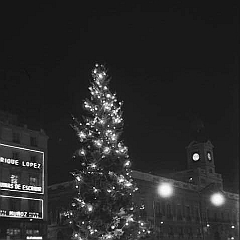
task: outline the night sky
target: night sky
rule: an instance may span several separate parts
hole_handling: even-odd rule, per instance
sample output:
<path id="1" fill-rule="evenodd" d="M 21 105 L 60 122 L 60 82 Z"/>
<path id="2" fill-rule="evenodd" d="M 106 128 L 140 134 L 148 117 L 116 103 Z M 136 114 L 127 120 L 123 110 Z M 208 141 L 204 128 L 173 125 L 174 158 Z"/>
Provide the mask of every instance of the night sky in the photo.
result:
<path id="1" fill-rule="evenodd" d="M 11 4 L 1 5 L 1 39 L 3 48 L 1 52 L 0 78 L 1 84 L 0 109 L 18 114 L 21 121 L 36 130 L 43 128 L 49 137 L 48 153 L 49 185 L 71 179 L 70 171 L 77 167 L 77 163 L 72 160 L 72 154 L 79 147 L 75 132 L 71 127 L 71 114 L 79 118 L 83 115 L 82 104 L 84 99 L 90 97 L 88 89 L 91 78 L 91 71 L 95 63 L 105 63 L 111 77 L 110 88 L 112 92 L 116 92 L 118 100 L 124 102 L 123 106 L 125 127 L 122 137 L 128 148 L 133 164 L 132 168 L 146 172 L 166 172 L 186 169 L 187 160 L 185 147 L 192 141 L 192 127 L 194 119 L 201 119 L 208 135 L 214 146 L 216 171 L 223 175 L 226 188 L 231 191 L 238 191 L 238 173 L 239 169 L 238 158 L 238 90 L 238 50 L 239 32 L 237 5 L 230 1 L 220 5 L 201 4 L 195 7 L 191 1 L 183 3 L 169 0 L 167 4 L 160 1 L 148 1 L 144 4 L 132 1 L 91 1 L 88 5 L 80 3 L 82 1 L 52 1 L 46 4 L 34 1 L 17 1 Z"/>

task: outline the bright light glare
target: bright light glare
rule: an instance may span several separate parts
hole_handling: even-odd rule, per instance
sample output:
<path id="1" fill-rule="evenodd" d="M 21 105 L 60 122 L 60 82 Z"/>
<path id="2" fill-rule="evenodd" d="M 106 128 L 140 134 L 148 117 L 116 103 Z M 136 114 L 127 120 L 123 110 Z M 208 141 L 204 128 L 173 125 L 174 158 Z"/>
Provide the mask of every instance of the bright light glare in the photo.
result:
<path id="1" fill-rule="evenodd" d="M 161 197 L 168 197 L 172 196 L 173 192 L 173 188 L 171 184 L 169 183 L 163 183 L 161 184 L 160 184 L 158 188 L 158 192 Z"/>
<path id="2" fill-rule="evenodd" d="M 211 199 L 210 199 L 213 205 L 218 206 L 220 206 L 224 204 L 225 200 L 224 196 L 222 195 L 224 194 L 218 193 L 214 193 L 211 197 Z"/>

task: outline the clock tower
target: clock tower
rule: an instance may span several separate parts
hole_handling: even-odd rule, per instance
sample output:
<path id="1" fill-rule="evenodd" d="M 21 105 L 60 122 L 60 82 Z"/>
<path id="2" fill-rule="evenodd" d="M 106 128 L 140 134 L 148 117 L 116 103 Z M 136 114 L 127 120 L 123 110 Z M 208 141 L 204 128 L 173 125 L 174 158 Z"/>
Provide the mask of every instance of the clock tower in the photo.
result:
<path id="1" fill-rule="evenodd" d="M 187 155 L 188 165 L 188 169 L 193 169 L 200 168 L 205 170 L 210 173 L 214 173 L 215 172 L 215 168 L 213 152 L 213 146 L 210 140 L 209 140 L 205 142 L 201 142 L 193 141 L 187 146 Z"/>
<path id="2" fill-rule="evenodd" d="M 214 148 L 210 140 L 206 140 L 208 141 L 192 141 L 186 148 L 187 152 L 187 156 L 188 170 L 186 175 L 184 176 L 186 177 L 194 183 L 202 187 L 204 187 L 212 183 L 219 187 L 218 188 L 222 189 L 223 185 L 222 177 L 221 174 L 215 172 L 214 156 L 213 152 L 213 148 Z"/>
<path id="3" fill-rule="evenodd" d="M 197 120 L 193 125 L 193 133 L 192 140 L 186 148 L 187 154 L 187 169 L 183 171 L 179 171 L 168 175 L 174 179 L 180 181 L 190 183 L 197 185 L 201 188 L 204 188 L 208 186 L 213 185 L 219 189 L 223 189 L 223 182 L 221 174 L 215 172 L 215 161 L 213 149 L 214 147 L 208 137 L 203 124 L 201 120 Z"/>

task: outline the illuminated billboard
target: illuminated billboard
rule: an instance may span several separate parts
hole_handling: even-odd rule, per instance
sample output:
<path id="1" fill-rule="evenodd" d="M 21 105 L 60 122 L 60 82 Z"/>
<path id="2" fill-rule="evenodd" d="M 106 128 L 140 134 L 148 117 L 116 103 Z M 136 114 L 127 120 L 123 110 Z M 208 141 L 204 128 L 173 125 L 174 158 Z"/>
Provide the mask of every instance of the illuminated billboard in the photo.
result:
<path id="1" fill-rule="evenodd" d="M 30 198 L 20 197 L 16 197 L 10 196 L 0 195 L 0 217 L 19 218 L 20 218 L 43 219 L 43 199 Z"/>
<path id="2" fill-rule="evenodd" d="M 36 150 L 11 145 L 0 143 L 0 190 L 12 191 L 32 193 L 44 194 L 44 152 Z"/>

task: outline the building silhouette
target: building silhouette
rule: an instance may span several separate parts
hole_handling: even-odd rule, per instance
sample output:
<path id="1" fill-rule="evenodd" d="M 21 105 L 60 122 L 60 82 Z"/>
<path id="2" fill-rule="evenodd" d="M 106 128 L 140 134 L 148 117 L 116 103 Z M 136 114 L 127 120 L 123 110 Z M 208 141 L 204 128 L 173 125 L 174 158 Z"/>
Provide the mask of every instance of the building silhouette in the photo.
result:
<path id="1" fill-rule="evenodd" d="M 140 206 L 144 206 L 143 217 L 150 225 L 154 231 L 153 239 L 161 239 L 165 240 L 180 239 L 203 239 L 207 240 L 222 239 L 239 239 L 239 194 L 224 191 L 224 186 L 221 174 L 215 172 L 215 163 L 213 145 L 200 130 L 200 136 L 196 135 L 196 138 L 186 147 L 188 168 L 184 171 L 157 175 L 137 171 L 133 171 L 132 175 L 139 189 L 134 197 L 136 203 Z M 49 226 L 48 224 L 49 239 L 70 239 L 71 230 L 65 220 L 64 213 L 66 210 L 71 208 L 71 201 L 75 193 L 75 183 L 72 181 L 52 185 L 48 187 L 49 203 Z M 172 187 L 173 193 L 168 197 L 161 196 L 158 191 L 159 186 L 167 182 Z M 216 193 L 223 197 L 223 201 L 222 205 L 211 201 L 211 199 Z M 199 129 L 203 130 L 202 125 Z"/>
<path id="2" fill-rule="evenodd" d="M 47 142 L 48 138 L 43 130 L 38 131 L 29 129 L 26 125 L 21 126 L 16 115 L 0 111 L 0 239 L 46 239 L 47 231 Z"/>

